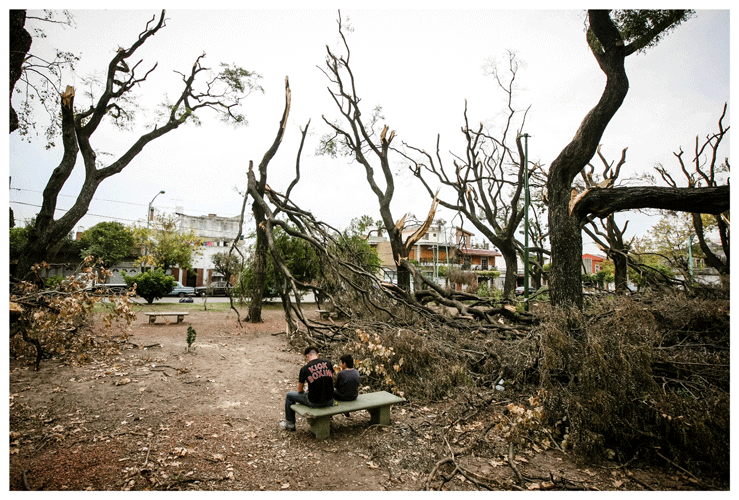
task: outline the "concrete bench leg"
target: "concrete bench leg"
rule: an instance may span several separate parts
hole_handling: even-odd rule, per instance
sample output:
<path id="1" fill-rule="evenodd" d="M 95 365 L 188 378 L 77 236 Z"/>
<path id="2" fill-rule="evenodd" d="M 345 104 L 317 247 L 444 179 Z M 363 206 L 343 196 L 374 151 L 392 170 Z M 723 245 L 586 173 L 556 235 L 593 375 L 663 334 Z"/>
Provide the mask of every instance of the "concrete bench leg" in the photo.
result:
<path id="1" fill-rule="evenodd" d="M 177 323 L 181 323 L 184 319 L 184 316 L 182 315 L 178 315 L 177 318 Z"/>
<path id="2" fill-rule="evenodd" d="M 157 316 L 149 316 L 149 322 L 150 324 L 155 323 Z"/>
<path id="3" fill-rule="evenodd" d="M 370 409 L 368 410 L 370 414 L 370 424 L 390 425 L 390 405 Z"/>
<path id="4" fill-rule="evenodd" d="M 330 426 L 331 416 L 315 418 L 307 418 L 307 421 L 310 426 L 311 432 L 315 434 L 316 439 L 322 440 L 328 438 L 330 434 Z"/>

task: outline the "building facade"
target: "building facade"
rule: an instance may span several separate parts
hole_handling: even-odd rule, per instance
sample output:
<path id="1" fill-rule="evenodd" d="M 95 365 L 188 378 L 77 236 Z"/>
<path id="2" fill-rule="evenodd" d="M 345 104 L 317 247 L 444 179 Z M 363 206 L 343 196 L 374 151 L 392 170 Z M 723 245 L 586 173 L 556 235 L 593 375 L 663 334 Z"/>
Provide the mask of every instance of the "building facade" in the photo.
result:
<path id="1" fill-rule="evenodd" d="M 215 214 L 210 214 L 206 216 L 193 216 L 180 213 L 176 213 L 178 231 L 184 232 L 193 230 L 197 236 L 203 240 L 203 245 L 193 253 L 192 271 L 178 268 L 172 268 L 172 275 L 185 286 L 206 286 L 215 281 L 222 281 L 226 278 L 214 269 L 212 258 L 216 253 L 228 252 L 230 247 L 234 240 L 239 234 L 239 225 L 240 217 L 220 217 Z"/>

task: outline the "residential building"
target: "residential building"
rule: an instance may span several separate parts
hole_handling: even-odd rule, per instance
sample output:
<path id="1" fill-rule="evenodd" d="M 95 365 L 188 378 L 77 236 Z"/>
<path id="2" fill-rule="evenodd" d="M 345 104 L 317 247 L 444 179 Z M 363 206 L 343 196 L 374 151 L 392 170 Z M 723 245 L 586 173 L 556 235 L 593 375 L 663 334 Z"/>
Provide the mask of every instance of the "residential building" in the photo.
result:
<path id="1" fill-rule="evenodd" d="M 490 245 L 487 241 L 481 245 L 473 245 L 471 242 L 471 237 L 473 233 L 457 227 L 455 230 L 455 240 L 458 253 L 461 258 L 461 264 L 465 267 L 469 266 L 470 269 L 484 271 L 496 269 L 496 257 L 500 257 L 503 255 L 496 250 L 490 249 Z"/>
<path id="2" fill-rule="evenodd" d="M 439 268 L 444 267 L 458 267 L 462 265 L 465 259 L 469 262 L 471 270 L 490 270 L 495 269 L 496 263 L 495 259 L 502 255 L 495 250 L 491 249 L 487 243 L 480 247 L 471 243 L 472 233 L 457 227 L 449 227 L 440 223 L 436 223 L 431 226 L 418 242 L 411 248 L 409 259 L 416 261 L 420 270 L 429 278 L 439 280 Z M 393 281 L 397 278 L 397 267 L 394 261 L 390 243 L 386 237 L 369 235 L 367 239 L 369 245 L 377 249 L 378 255 L 382 263 L 385 279 Z M 412 225 L 403 229 L 402 236 L 404 241 L 422 226 Z"/>
<path id="3" fill-rule="evenodd" d="M 582 266 L 584 274 L 595 274 L 601 270 L 603 263 L 607 258 L 590 254 L 582 254 Z"/>
<path id="4" fill-rule="evenodd" d="M 193 216 L 178 212 L 176 214 L 178 230 L 182 232 L 194 231 L 197 236 L 203 240 L 203 246 L 194 252 L 191 273 L 184 269 L 174 268 L 171 271 L 176 280 L 187 286 L 206 286 L 215 281 L 221 281 L 226 278 L 213 269 L 212 256 L 220 252 L 228 252 L 233 240 L 239 235 L 239 225 L 240 217 L 220 217 L 214 213 L 206 216 Z"/>

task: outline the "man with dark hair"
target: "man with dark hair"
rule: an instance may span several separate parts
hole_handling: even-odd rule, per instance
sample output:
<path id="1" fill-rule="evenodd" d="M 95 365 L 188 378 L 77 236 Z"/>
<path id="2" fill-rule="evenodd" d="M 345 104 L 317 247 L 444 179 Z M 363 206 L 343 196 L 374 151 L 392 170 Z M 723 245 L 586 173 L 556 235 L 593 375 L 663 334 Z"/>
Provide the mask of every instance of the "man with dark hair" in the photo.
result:
<path id="1" fill-rule="evenodd" d="M 360 374 L 354 367 L 354 361 L 351 354 L 344 354 L 340 359 L 340 370 L 337 374 L 333 396 L 335 400 L 344 401 L 354 401 L 357 397 L 360 384 Z"/>
<path id="2" fill-rule="evenodd" d="M 300 369 L 297 391 L 291 391 L 287 393 L 285 403 L 285 420 L 279 424 L 281 428 L 291 431 L 295 431 L 295 413 L 291 408 L 292 404 L 299 403 L 312 407 L 323 407 L 333 405 L 333 367 L 331 361 L 319 358 L 319 352 L 316 347 L 310 346 L 304 350 L 304 354 L 307 364 Z"/>

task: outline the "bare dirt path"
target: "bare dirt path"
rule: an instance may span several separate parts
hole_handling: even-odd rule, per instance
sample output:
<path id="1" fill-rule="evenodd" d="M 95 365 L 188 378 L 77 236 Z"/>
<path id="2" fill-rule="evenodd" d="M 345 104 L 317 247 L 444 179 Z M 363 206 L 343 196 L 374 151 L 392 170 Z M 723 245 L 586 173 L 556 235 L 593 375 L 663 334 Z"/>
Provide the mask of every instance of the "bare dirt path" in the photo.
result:
<path id="1" fill-rule="evenodd" d="M 411 403 L 392 408 L 393 425 L 389 428 L 370 426 L 366 411 L 333 418 L 330 439 L 316 442 L 304 421 L 298 420 L 298 432 L 292 433 L 280 430 L 277 423 L 283 418 L 284 394 L 295 387 L 302 356 L 288 347 L 284 333 L 284 322 L 281 310 L 264 310 L 264 324 L 237 326 L 235 313 L 192 310 L 183 324 L 149 324 L 142 313 L 133 326 L 133 335 L 119 352 L 81 366 L 65 365 L 56 360 L 43 361 L 40 372 L 34 372 L 24 360 L 10 360 L 10 440 L 9 487 L 14 490 L 423 490 L 429 473 L 446 449 L 443 443 L 434 443 L 431 431 L 445 412 L 444 408 Z M 517 457 L 519 467 L 538 477 L 565 476 L 576 489 L 692 489 L 688 477 L 576 467 L 566 455 L 550 451 Z M 468 471 L 501 489 L 509 489 L 517 480 L 503 458 L 461 457 L 460 462 Z M 477 489 L 459 474 L 445 489 Z M 186 332 L 190 324 L 196 331 L 195 350 L 187 353 Z"/>
<path id="2" fill-rule="evenodd" d="M 141 313 L 129 341 L 139 347 L 124 350 L 118 355 L 80 367 L 64 366 L 53 360 L 44 362 L 39 373 L 22 363 L 10 361 L 10 389 L 11 419 L 10 489 L 24 489 L 23 478 L 31 489 L 60 490 L 94 489 L 99 490 L 188 488 L 226 490 L 273 490 L 288 489 L 315 490 L 380 490 L 388 479 L 360 452 L 345 448 L 333 438 L 318 444 L 307 431 L 307 423 L 299 421 L 299 431 L 288 435 L 277 427 L 283 416 L 284 393 L 294 389 L 302 357 L 286 345 L 281 311 L 265 311 L 265 323 L 238 328 L 234 313 L 191 312 L 183 324 L 148 324 Z M 358 433 L 367 429 L 368 417 L 356 416 L 346 420 Z M 190 324 L 197 332 L 194 351 L 187 353 L 186 332 Z M 350 476 L 335 474 L 339 465 L 354 470 Z"/>

